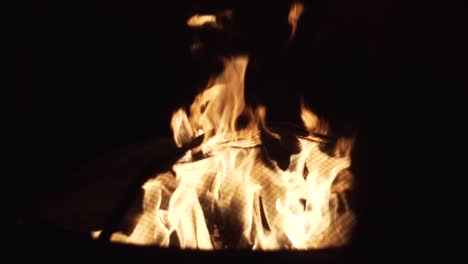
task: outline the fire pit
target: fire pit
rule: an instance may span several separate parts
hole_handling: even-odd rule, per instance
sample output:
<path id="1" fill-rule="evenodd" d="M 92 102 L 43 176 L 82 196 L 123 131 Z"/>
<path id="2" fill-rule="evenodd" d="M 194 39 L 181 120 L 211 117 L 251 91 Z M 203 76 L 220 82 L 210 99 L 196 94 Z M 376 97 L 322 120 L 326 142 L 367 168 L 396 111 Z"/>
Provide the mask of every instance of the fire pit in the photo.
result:
<path id="1" fill-rule="evenodd" d="M 142 185 L 144 196 L 141 214 L 124 217 L 130 221 L 124 225 L 133 227 L 125 233 L 115 232 L 122 212 L 115 216 L 111 225 L 101 235 L 99 231 L 93 234 L 117 242 L 187 249 L 205 249 L 244 248 L 263 250 L 298 249 L 313 249 L 340 246 L 347 242 L 355 218 L 346 202 L 345 192 L 351 187 L 352 175 L 347 169 L 350 165 L 350 152 L 353 142 L 349 139 L 338 139 L 334 142 L 325 136 L 328 128 L 303 103 L 301 116 L 307 131 L 302 135 L 285 130 L 269 128 L 265 123 L 266 109 L 260 106 L 254 109 L 244 104 L 244 78 L 247 61 L 246 57 L 226 59 L 224 72 L 215 79 L 209 87 L 196 97 L 190 108 L 190 116 L 182 108 L 173 114 L 172 125 L 175 143 L 183 150 L 183 156 L 166 172 L 157 174 Z M 201 145 L 193 144 L 202 138 Z M 138 210 L 130 210 L 124 205 L 124 209 L 133 212 Z"/>
<path id="2" fill-rule="evenodd" d="M 157 150 L 159 157 L 140 160 L 138 173 L 120 189 L 126 191 L 115 202 L 112 213 L 105 214 L 107 222 L 96 225 L 95 231 L 85 237 L 81 234 L 77 235 L 67 250 L 78 255 L 77 247 L 91 255 L 98 255 L 98 259 L 128 259 L 139 261 L 168 257 L 177 261 L 191 260 L 194 256 L 204 261 L 224 259 L 234 262 L 248 260 L 288 262 L 293 258 L 297 262 L 343 263 L 349 254 L 348 243 L 357 220 L 346 196 L 353 186 L 354 176 L 349 169 L 354 137 L 334 137 L 326 122 L 313 113 L 304 101 L 299 102 L 301 125 L 267 123 L 268 109 L 262 105 L 250 106 L 245 102 L 244 79 L 249 59 L 246 54 L 223 56 L 224 71 L 208 82 L 207 88 L 197 95 L 189 110 L 182 108 L 173 113 L 171 124 L 174 145 L 158 145 Z M 223 29 L 223 25 L 218 23 L 220 18 L 229 20 L 232 13 L 224 12 L 215 16 L 195 16 L 188 21 L 189 26 L 206 26 Z M 303 10 L 302 6 L 295 2 L 289 20 L 293 29 L 289 39 L 294 38 L 298 20 Z M 56 236 L 61 237 L 61 231 L 56 231 Z M 57 242 L 56 247 L 65 247 Z M 171 146 L 167 150 L 160 146 Z"/>

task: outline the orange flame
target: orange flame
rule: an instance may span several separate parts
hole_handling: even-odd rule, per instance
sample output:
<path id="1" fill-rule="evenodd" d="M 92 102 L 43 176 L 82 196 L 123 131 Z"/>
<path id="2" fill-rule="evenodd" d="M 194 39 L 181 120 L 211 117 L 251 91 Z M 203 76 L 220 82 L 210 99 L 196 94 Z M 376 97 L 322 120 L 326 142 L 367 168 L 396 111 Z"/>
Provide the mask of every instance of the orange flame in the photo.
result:
<path id="1" fill-rule="evenodd" d="M 319 119 L 319 117 L 308 108 L 305 104 L 303 98 L 300 102 L 301 112 L 301 118 L 303 122 L 304 125 L 309 132 L 323 134 L 325 135 L 328 134 L 328 124 L 324 121 Z"/>
<path id="2" fill-rule="evenodd" d="M 216 13 L 214 14 L 195 14 L 190 17 L 187 21 L 187 25 L 190 27 L 200 27 L 207 26 L 215 28 L 221 29 L 225 28 L 223 24 L 227 21 L 231 19 L 232 15 L 232 10 L 227 9 Z"/>
<path id="3" fill-rule="evenodd" d="M 244 99 L 244 78 L 248 61 L 247 57 L 224 59 L 225 67 L 224 72 L 213 80 L 208 88 L 195 97 L 188 113 L 181 109 L 177 110 L 172 117 L 171 125 L 177 146 L 186 145 L 199 135 L 204 134 L 204 141 L 200 146 L 187 152 L 173 167 L 172 171 L 160 174 L 143 185 L 144 195 L 143 212 L 136 220 L 136 226 L 129 236 L 119 233 L 112 235 L 112 241 L 167 247 L 175 246 L 185 249 L 251 248 L 256 250 L 311 249 L 339 246 L 347 242 L 355 218 L 348 206 L 344 193 L 351 187 L 352 175 L 347 169 L 351 163 L 349 152 L 352 144 L 344 139 L 337 146 L 344 155 L 330 155 L 321 150 L 320 143 L 313 140 L 313 133 L 327 133 L 326 125 L 301 102 L 302 119 L 306 128 L 311 132 L 311 136 L 297 137 L 300 150 L 289 157 L 289 166 L 282 170 L 276 162 L 265 156 L 261 134 L 266 133 L 279 140 L 283 136 L 269 130 L 265 125 L 266 108 L 261 106 L 255 109 L 246 105 Z M 248 121 L 239 124 L 240 115 Z"/>
<path id="4" fill-rule="evenodd" d="M 291 30 L 290 39 L 294 38 L 297 28 L 297 26 L 298 22 L 304 11 L 304 6 L 301 2 L 297 2 L 297 1 L 292 3 L 290 9 L 288 17 L 288 21 L 291 26 Z"/>
<path id="5" fill-rule="evenodd" d="M 196 14 L 194 15 L 188 19 L 187 24 L 187 25 L 191 27 L 200 26 L 207 24 L 211 24 L 216 23 L 216 16 L 214 15 L 202 15 Z"/>

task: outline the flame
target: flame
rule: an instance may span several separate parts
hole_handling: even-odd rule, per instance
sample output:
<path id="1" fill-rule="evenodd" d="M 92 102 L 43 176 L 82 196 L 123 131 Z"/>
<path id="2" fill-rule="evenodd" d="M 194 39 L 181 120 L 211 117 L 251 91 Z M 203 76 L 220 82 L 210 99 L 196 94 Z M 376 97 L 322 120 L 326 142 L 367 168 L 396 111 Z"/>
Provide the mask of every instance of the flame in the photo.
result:
<path id="1" fill-rule="evenodd" d="M 302 98 L 300 102 L 301 114 L 301 118 L 303 122 L 304 125 L 309 132 L 314 133 L 324 134 L 324 135 L 328 134 L 328 124 L 324 121 L 322 120 L 306 106 L 303 99 Z"/>
<path id="2" fill-rule="evenodd" d="M 207 24 L 215 24 L 216 22 L 216 16 L 214 15 L 202 15 L 196 14 L 194 15 L 188 19 L 187 24 L 188 26 L 192 27 L 201 26 Z"/>
<path id="3" fill-rule="evenodd" d="M 214 14 L 195 14 L 190 17 L 187 21 L 187 25 L 190 27 L 200 27 L 207 26 L 219 29 L 223 29 L 224 27 L 223 23 L 224 24 L 232 18 L 232 10 L 228 9 L 222 11 L 220 11 Z"/>
<path id="4" fill-rule="evenodd" d="M 291 30 L 290 39 L 292 39 L 295 35 L 297 28 L 297 26 L 298 22 L 304 11 L 304 5 L 300 2 L 297 1 L 292 3 L 290 9 L 288 17 L 288 21 L 291 26 Z"/>
<path id="5" fill-rule="evenodd" d="M 266 149 L 265 135 L 281 143 L 284 136 L 265 126 L 266 108 L 262 106 L 255 108 L 246 105 L 244 98 L 244 78 L 249 58 L 242 56 L 224 60 L 224 72 L 215 78 L 205 90 L 197 95 L 188 112 L 181 108 L 173 114 L 171 124 L 175 141 L 178 146 L 185 146 L 202 134 L 204 143 L 188 152 L 174 164 L 171 171 L 157 175 L 144 184 L 143 212 L 136 220 L 136 226 L 129 236 L 116 232 L 110 239 L 120 242 L 167 247 L 174 246 L 185 249 L 195 249 L 250 248 L 255 250 L 310 249 L 339 246 L 347 243 L 355 218 L 346 201 L 345 192 L 351 188 L 353 176 L 347 169 L 351 163 L 349 152 L 352 145 L 348 140 L 341 140 L 333 147 L 344 155 L 328 154 L 314 138 L 316 133 L 327 133 L 326 125 L 301 101 L 302 119 L 311 135 L 296 138 L 300 150 L 290 153 L 288 167 L 282 170 Z"/>

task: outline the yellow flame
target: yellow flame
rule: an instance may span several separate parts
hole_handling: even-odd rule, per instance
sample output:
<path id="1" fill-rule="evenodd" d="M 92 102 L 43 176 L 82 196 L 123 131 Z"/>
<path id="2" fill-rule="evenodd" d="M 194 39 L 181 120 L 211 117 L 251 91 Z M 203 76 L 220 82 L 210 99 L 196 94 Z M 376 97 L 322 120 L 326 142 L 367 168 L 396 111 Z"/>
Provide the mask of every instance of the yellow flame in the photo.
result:
<path id="1" fill-rule="evenodd" d="M 309 132 L 314 133 L 324 134 L 324 135 L 328 134 L 328 124 L 324 121 L 322 120 L 306 106 L 303 99 L 302 98 L 300 102 L 301 114 L 301 118 L 303 122 L 304 125 Z"/>
<path id="2" fill-rule="evenodd" d="M 224 27 L 225 22 L 229 21 L 231 19 L 232 15 L 232 10 L 227 9 L 218 12 L 214 14 L 195 14 L 190 17 L 187 21 L 187 25 L 190 27 L 200 27 L 207 26 L 219 29 L 223 29 Z"/>
<path id="3" fill-rule="evenodd" d="M 279 168 L 276 162 L 268 159 L 262 140 L 262 133 L 272 133 L 265 125 L 266 108 L 261 106 L 253 109 L 244 103 L 244 80 L 248 58 L 243 56 L 224 60 L 225 66 L 224 72 L 213 80 L 208 88 L 195 97 L 188 114 L 182 108 L 174 113 L 171 123 L 175 142 L 180 146 L 186 145 L 203 133 L 204 139 L 202 145 L 189 151 L 175 163 L 171 171 L 157 175 L 144 184 L 143 212 L 137 220 L 133 232 L 128 236 L 116 232 L 110 239 L 120 242 L 167 247 L 174 246 L 185 249 L 251 248 L 257 250 L 302 249 L 312 249 L 344 245 L 349 238 L 349 232 L 354 222 L 354 217 L 346 202 L 345 192 L 351 187 L 352 175 L 347 169 L 351 163 L 349 152 L 344 151 L 344 155 L 330 155 L 321 150 L 320 144 L 311 137 L 297 137 L 300 151 L 289 156 L 289 166 L 285 169 Z M 301 101 L 302 119 L 307 129 L 312 132 L 326 132 L 323 123 Z M 352 146 L 344 139 L 336 148 L 342 152 Z M 281 134 L 272 134 L 273 138 L 281 141 Z M 245 119 L 243 123 L 238 121 L 241 116 Z"/>
<path id="4" fill-rule="evenodd" d="M 304 11 L 304 5 L 300 2 L 293 2 L 291 5 L 288 17 L 288 21 L 291 26 L 291 30 L 290 39 L 292 39 L 295 35 L 297 28 L 297 26 L 298 22 Z"/>
<path id="5" fill-rule="evenodd" d="M 217 20 L 215 15 L 205 15 L 195 14 L 187 20 L 187 25 L 191 27 L 202 26 L 206 24 L 216 24 L 216 22 Z"/>

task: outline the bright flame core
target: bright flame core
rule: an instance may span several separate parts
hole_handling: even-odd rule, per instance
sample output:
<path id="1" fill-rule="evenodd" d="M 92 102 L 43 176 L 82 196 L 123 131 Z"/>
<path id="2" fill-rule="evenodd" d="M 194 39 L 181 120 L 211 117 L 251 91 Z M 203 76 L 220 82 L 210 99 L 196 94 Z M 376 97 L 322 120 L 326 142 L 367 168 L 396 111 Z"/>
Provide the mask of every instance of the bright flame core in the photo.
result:
<path id="1" fill-rule="evenodd" d="M 171 171 L 157 175 L 144 184 L 144 211 L 136 220 L 136 226 L 129 236 L 118 233 L 113 234 L 112 241 L 167 247 L 172 246 L 188 249 L 250 248 L 258 250 L 301 249 L 313 249 L 343 245 L 348 240 L 355 219 L 346 202 L 345 192 L 351 188 L 352 176 L 347 169 L 351 163 L 349 154 L 352 143 L 342 139 L 336 145 L 344 155 L 330 155 L 321 150 L 323 145 L 314 140 L 314 133 L 327 133 L 326 125 L 301 102 L 302 112 L 301 116 L 305 127 L 311 132 L 309 136 L 297 137 L 300 150 L 289 157 L 289 166 L 283 170 L 266 153 L 262 135 L 267 134 L 280 142 L 282 136 L 267 128 L 265 124 L 266 109 L 262 107 L 254 109 L 246 105 L 244 99 L 244 77 L 248 61 L 247 57 L 237 57 L 225 60 L 225 71 L 196 97 L 188 115 L 182 108 L 175 112 L 171 122 L 175 141 L 178 146 L 184 146 L 200 135 L 204 135 L 203 143 L 198 147 L 189 151 L 175 163 Z M 238 121 L 241 115 L 246 120 L 242 125 Z"/>

